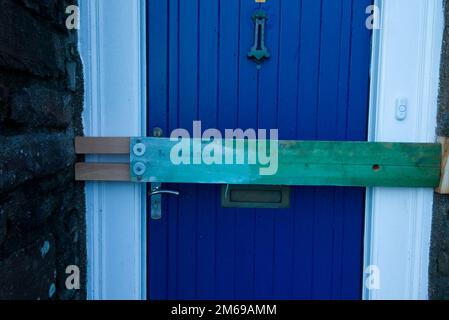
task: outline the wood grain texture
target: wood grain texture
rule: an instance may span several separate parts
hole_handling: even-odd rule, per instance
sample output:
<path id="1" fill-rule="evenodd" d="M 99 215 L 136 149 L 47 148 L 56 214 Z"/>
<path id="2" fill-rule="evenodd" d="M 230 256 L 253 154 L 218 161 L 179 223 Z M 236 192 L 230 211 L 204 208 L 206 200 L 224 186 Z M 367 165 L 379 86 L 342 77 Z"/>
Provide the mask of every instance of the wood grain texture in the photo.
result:
<path id="1" fill-rule="evenodd" d="M 441 177 L 439 186 L 436 190 L 437 193 L 444 194 L 449 194 L 449 142 L 449 138 L 445 137 L 439 137 L 437 142 L 441 143 L 442 147 L 441 173 Z"/>
<path id="2" fill-rule="evenodd" d="M 75 152 L 78 154 L 110 154 L 114 155 L 129 154 L 130 152 L 130 137 L 75 137 Z"/>
<path id="3" fill-rule="evenodd" d="M 77 163 L 75 166 L 75 181 L 107 181 L 126 182 L 130 181 L 130 169 L 129 164 L 117 164 L 83 163 Z"/>
<path id="4" fill-rule="evenodd" d="M 439 144 L 344 142 L 298 141 L 279 141 L 278 170 L 275 175 L 260 175 L 260 169 L 267 167 L 256 164 L 223 164 L 217 164 L 207 165 L 203 163 L 174 165 L 170 158 L 171 150 L 177 143 L 167 139 L 143 138 L 147 151 L 146 155 L 142 157 L 131 156 L 131 165 L 140 162 L 145 163 L 147 170 L 142 178 L 145 182 L 178 183 L 225 184 L 286 185 L 311 186 L 350 186 L 417 187 L 437 187 L 440 181 L 441 149 Z M 233 150 L 234 154 L 239 151 L 246 152 L 248 148 L 248 142 L 241 145 L 234 144 Z M 227 142 L 223 142 L 223 155 L 226 151 Z M 203 142 L 200 149 L 203 150 L 209 144 Z M 138 181 L 133 174 L 132 181 Z M 193 139 L 189 145 L 193 146 Z M 193 158 L 190 163 L 194 163 Z"/>

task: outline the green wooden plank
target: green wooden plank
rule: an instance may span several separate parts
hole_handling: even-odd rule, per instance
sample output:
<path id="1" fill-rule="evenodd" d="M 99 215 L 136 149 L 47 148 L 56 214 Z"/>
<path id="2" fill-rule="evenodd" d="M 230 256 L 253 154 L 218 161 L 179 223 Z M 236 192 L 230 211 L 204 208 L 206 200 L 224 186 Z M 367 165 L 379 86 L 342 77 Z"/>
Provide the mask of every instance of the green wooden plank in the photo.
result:
<path id="1" fill-rule="evenodd" d="M 278 152 L 278 169 L 275 175 L 261 175 L 260 169 L 266 167 L 259 164 L 248 164 L 247 160 L 242 164 L 218 164 L 206 165 L 201 158 L 201 154 L 209 143 L 196 140 L 190 140 L 190 153 L 194 155 L 193 144 L 199 142 L 195 159 L 203 163 L 193 164 L 193 155 L 190 159 L 191 164 L 174 165 L 169 156 L 177 142 L 164 138 L 134 138 L 131 144 L 131 164 L 132 180 L 144 182 L 230 184 L 283 185 L 336 186 L 373 186 L 396 187 L 437 187 L 440 179 L 441 144 L 403 143 L 334 142 L 308 141 L 280 141 Z M 249 145 L 258 147 L 255 141 L 234 141 L 228 140 L 223 143 L 223 154 L 226 150 L 234 152 L 248 152 Z M 136 142 L 144 143 L 146 151 L 144 155 L 139 157 L 132 152 Z M 133 169 L 136 163 L 141 163 L 145 165 L 145 172 L 138 178 Z M 251 148 L 251 152 L 258 158 L 257 148 Z"/>

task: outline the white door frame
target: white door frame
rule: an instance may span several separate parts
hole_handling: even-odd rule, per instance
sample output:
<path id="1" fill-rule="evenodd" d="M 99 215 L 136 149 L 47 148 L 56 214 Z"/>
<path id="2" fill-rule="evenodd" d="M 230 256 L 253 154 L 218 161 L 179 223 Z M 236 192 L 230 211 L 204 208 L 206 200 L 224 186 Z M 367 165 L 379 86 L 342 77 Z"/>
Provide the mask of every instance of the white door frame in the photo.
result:
<path id="1" fill-rule="evenodd" d="M 444 21 L 442 0 L 380 0 L 376 2 L 380 9 L 381 29 L 374 32 L 373 43 L 372 74 L 370 114 L 370 131 L 369 140 L 374 141 L 407 142 L 436 142 L 435 134 L 437 114 L 440 58 Z M 376 266 L 371 271 L 379 271 L 380 289 L 369 290 L 365 285 L 364 299 L 428 299 L 428 272 L 433 196 L 433 191 L 429 189 L 399 189 L 375 188 L 368 191 L 367 196 L 365 239 L 365 270 L 370 270 L 369 266 Z M 396 121 L 396 99 L 407 98 L 409 105 L 408 118 L 404 121 Z"/>
<path id="2" fill-rule="evenodd" d="M 381 9 L 382 29 L 374 32 L 370 118 L 370 141 L 405 141 L 414 142 L 435 141 L 435 134 L 440 56 L 443 27 L 442 0 L 377 0 Z M 80 45 L 85 77 L 85 102 L 84 123 L 86 136 L 138 136 L 146 134 L 146 43 L 145 0 L 80 0 L 81 16 Z M 88 183 L 86 187 L 88 251 L 88 299 L 146 299 L 146 208 L 145 187 L 140 185 L 107 183 Z M 365 258 L 364 268 L 374 265 L 380 270 L 380 290 L 364 290 L 364 299 L 426 299 L 432 208 L 432 190 L 374 188 L 368 191 L 366 215 Z M 403 122 L 395 121 L 395 100 L 407 96 L 409 103 L 409 117 Z M 105 157 L 90 160 L 107 160 Z"/>
<path id="3" fill-rule="evenodd" d="M 146 73 L 145 0 L 80 0 L 81 17 L 80 40 L 80 49 L 84 65 L 85 93 L 84 127 L 86 136 L 146 136 Z M 88 272 L 88 299 L 146 299 L 146 217 L 145 186 L 139 184 L 123 183 L 86 183 L 86 205 Z M 106 157 L 85 159 L 89 161 L 108 161 Z"/>

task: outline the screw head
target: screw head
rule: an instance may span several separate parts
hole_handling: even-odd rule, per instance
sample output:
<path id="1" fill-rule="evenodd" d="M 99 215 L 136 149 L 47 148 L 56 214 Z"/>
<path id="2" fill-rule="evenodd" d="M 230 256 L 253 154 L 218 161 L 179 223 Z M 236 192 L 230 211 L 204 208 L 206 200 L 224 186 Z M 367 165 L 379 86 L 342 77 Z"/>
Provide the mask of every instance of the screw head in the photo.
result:
<path id="1" fill-rule="evenodd" d="M 133 170 L 136 176 L 140 177 L 143 176 L 146 170 L 146 167 L 144 163 L 140 162 L 139 162 L 134 165 Z"/>
<path id="2" fill-rule="evenodd" d="M 153 136 L 159 138 L 163 136 L 163 130 L 161 128 L 157 127 L 153 129 Z"/>
<path id="3" fill-rule="evenodd" d="M 139 157 L 143 156 L 145 154 L 146 150 L 146 146 L 142 143 L 138 143 L 134 145 L 133 150 L 134 154 Z"/>

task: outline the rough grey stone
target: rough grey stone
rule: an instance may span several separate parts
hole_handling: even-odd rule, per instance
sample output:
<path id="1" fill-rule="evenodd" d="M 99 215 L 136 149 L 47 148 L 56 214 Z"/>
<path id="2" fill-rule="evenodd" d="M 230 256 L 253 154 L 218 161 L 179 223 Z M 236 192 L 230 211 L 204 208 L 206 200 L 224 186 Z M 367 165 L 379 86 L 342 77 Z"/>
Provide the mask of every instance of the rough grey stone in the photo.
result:
<path id="1" fill-rule="evenodd" d="M 434 197 L 434 205 L 432 227 L 432 233 L 430 253 L 429 276 L 429 297 L 432 299 L 449 299 L 449 198 L 448 196 L 436 194 Z"/>
<path id="2" fill-rule="evenodd" d="M 449 299 L 449 196 L 435 194 L 432 227 L 429 270 L 429 297 L 432 299 Z M 444 0 L 445 23 L 444 36 L 443 40 L 441 61 L 438 122 L 437 135 L 442 136 L 449 137 L 449 1 Z"/>
<path id="3" fill-rule="evenodd" d="M 60 171 L 73 165 L 75 160 L 73 141 L 73 136 L 58 133 L 56 134 L 32 134 L 17 136 L 3 138 L 0 142 L 0 192 L 3 192 L 29 180 L 53 174 L 57 174 Z"/>
<path id="4" fill-rule="evenodd" d="M 55 89 L 51 89 L 38 85 L 33 85 L 27 88 L 22 88 L 11 94 L 9 107 L 11 111 L 10 113 L 9 120 L 15 123 L 22 124 L 27 124 L 33 126 L 58 127 L 66 128 L 70 123 L 73 115 L 72 98 L 70 95 Z"/>
<path id="5" fill-rule="evenodd" d="M 441 275 L 447 277 L 449 277 L 449 254 L 445 251 L 441 251 L 438 258 L 438 270 Z"/>
<path id="6" fill-rule="evenodd" d="M 25 300 L 49 300 L 49 289 L 52 283 L 56 282 L 55 265 L 55 241 L 49 234 L 49 237 L 36 240 L 30 245 L 14 253 L 5 259 L 0 260 L 0 294 L 0 300 L 6 300 L 16 299 Z"/>
<path id="7" fill-rule="evenodd" d="M 7 215 L 6 211 L 1 208 L 0 209 L 0 248 L 2 244 L 6 237 L 7 231 Z"/>
<path id="8" fill-rule="evenodd" d="M 78 2 L 69 0 L 0 0 L 0 244 L 0 299 L 86 299 L 86 237 L 84 207 L 84 185 L 74 181 L 73 165 L 76 159 L 73 146 L 74 135 L 82 135 L 81 117 L 83 100 L 83 85 L 81 60 L 76 49 L 77 30 L 68 31 L 65 27 L 65 8 Z M 81 272 L 81 290 L 66 290 L 65 283 L 67 265 L 78 265 Z"/>
<path id="9" fill-rule="evenodd" d="M 27 11 L 21 9 L 15 1 L 6 0 L 2 0 L 0 14 L 1 27 L 0 38 L 0 67 L 6 69 L 10 69 L 33 74 L 42 77 L 48 77 L 63 78 L 65 71 L 65 59 L 66 55 L 65 48 L 66 44 L 59 33 L 50 31 L 47 26 Z"/>
<path id="10" fill-rule="evenodd" d="M 0 122 L 2 122 L 6 119 L 7 115 L 7 110 L 6 105 L 7 97 L 6 88 L 0 85 Z"/>
<path id="11" fill-rule="evenodd" d="M 438 126 L 437 131 L 438 135 L 442 136 L 449 137 L 449 70 L 449 7 L 448 2 L 449 1 L 445 0 L 444 4 L 445 8 L 445 25 L 442 48 L 442 55 L 441 60 L 442 62 L 440 70 L 440 86 L 439 101 L 438 122 Z"/>
<path id="12" fill-rule="evenodd" d="M 70 0 L 61 0 L 57 1 L 51 0 L 18 0 L 16 1 L 26 8 L 31 11 L 34 16 L 38 16 L 43 18 L 51 24 L 56 28 L 62 32 L 67 31 L 65 27 L 65 18 L 66 20 L 65 8 L 70 5 L 76 4 L 76 1 Z"/>

